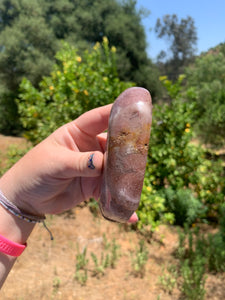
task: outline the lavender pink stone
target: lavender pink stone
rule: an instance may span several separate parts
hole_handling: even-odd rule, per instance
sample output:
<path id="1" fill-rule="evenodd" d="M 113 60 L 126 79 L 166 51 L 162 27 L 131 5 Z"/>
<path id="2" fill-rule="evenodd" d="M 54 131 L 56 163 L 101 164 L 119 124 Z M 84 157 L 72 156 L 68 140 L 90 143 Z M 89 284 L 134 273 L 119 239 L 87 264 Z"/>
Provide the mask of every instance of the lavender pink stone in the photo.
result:
<path id="1" fill-rule="evenodd" d="M 104 166 L 103 182 L 101 190 L 100 203 L 100 208 L 103 216 L 107 219 L 119 222 L 127 222 L 133 213 L 138 207 L 140 200 L 145 172 L 150 134 L 152 115 L 152 110 L 151 97 L 148 91 L 142 88 L 134 87 L 126 90 L 117 98 L 113 105 L 110 116 L 109 122 L 107 146 L 107 150 L 105 155 Z"/>

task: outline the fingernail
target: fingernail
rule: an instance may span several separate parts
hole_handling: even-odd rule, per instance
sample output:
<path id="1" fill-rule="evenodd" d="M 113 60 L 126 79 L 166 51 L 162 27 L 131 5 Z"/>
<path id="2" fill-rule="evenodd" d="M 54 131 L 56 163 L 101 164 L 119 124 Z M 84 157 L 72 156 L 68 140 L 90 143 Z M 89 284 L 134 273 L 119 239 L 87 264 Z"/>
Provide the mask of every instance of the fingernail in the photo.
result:
<path id="1" fill-rule="evenodd" d="M 136 213 L 133 213 L 133 214 L 128 221 L 128 223 L 134 223 L 138 222 L 138 217 Z"/>

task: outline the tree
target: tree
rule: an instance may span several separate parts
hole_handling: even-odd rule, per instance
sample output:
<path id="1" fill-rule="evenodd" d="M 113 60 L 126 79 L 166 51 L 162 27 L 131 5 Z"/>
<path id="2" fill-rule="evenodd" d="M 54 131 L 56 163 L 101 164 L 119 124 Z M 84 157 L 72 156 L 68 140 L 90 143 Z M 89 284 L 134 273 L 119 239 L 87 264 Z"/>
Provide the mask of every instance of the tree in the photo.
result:
<path id="1" fill-rule="evenodd" d="M 0 129 L 7 133 L 12 133 L 12 130 L 18 129 L 19 124 L 18 121 L 17 108 L 13 99 L 17 96 L 18 86 L 25 74 L 36 86 L 43 75 L 47 75 L 50 71 L 52 66 L 52 60 L 57 46 L 57 42 L 52 31 L 45 22 L 42 10 L 36 1 L 22 0 L 24 1 L 12 0 L 4 0 L 0 5 L 0 86 Z"/>
<path id="2" fill-rule="evenodd" d="M 158 38 L 166 38 L 170 45 L 170 55 L 172 56 L 167 56 L 166 51 L 161 51 L 158 57 L 159 62 L 166 59 L 166 61 L 163 65 L 167 75 L 172 79 L 176 79 L 183 71 L 184 66 L 188 64 L 194 56 L 196 50 L 195 46 L 197 42 L 197 37 L 196 28 L 194 24 L 194 20 L 189 16 L 186 18 L 182 18 L 179 22 L 177 15 L 173 14 L 174 15 L 165 15 L 162 20 L 158 19 L 156 23 L 155 30 Z"/>
<path id="3" fill-rule="evenodd" d="M 84 112 L 99 106 L 102 106 L 111 103 L 125 89 L 133 85 L 129 82 L 123 82 L 119 80 L 115 63 L 115 47 L 109 48 L 108 38 L 104 37 L 102 44 L 96 43 L 92 50 L 84 52 L 82 56 L 78 56 L 78 50 L 65 43 L 64 47 L 56 54 L 58 61 L 50 75 L 52 76 L 45 76 L 41 82 L 38 88 L 35 88 L 29 80 L 23 79 L 20 88 L 19 98 L 17 99 L 21 122 L 22 122 L 25 136 L 35 143 L 39 142 L 60 126 L 75 119 Z"/>
<path id="4" fill-rule="evenodd" d="M 204 142 L 209 143 L 213 146 L 225 146 L 225 76 L 224 78 L 225 70 L 225 44 L 222 44 L 203 54 L 195 60 L 194 64 L 191 64 L 186 70 L 186 92 L 189 102 L 191 101 L 195 103 L 195 121 L 198 134 L 203 140 Z"/>
<path id="5" fill-rule="evenodd" d="M 118 60 L 117 61 L 118 73 L 121 80 L 133 81 L 139 85 L 147 88 L 152 91 L 153 96 L 159 92 L 159 82 L 155 79 L 159 76 L 156 68 L 147 56 L 146 49 L 147 45 L 145 32 L 141 22 L 143 16 L 147 12 L 137 11 L 136 6 L 136 1 L 132 0 L 121 1 L 117 0 L 100 0 L 96 1 L 90 0 L 85 0 L 81 1 L 77 0 L 72 1 L 66 0 L 42 0 L 45 13 L 45 19 L 47 24 L 53 29 L 55 36 L 59 39 L 63 39 L 79 48 L 82 51 L 93 46 L 97 42 L 101 42 L 104 35 L 108 37 L 110 45 L 116 47 Z"/>
<path id="6" fill-rule="evenodd" d="M 59 50 L 61 41 L 64 40 L 75 46 L 79 49 L 80 55 L 86 49 L 91 49 L 96 42 L 101 42 L 104 35 L 109 39 L 110 46 L 115 46 L 117 50 L 117 58 L 118 73 L 121 80 L 134 81 L 139 85 L 150 89 L 153 95 L 157 93 L 157 74 L 156 69 L 146 54 L 146 41 L 144 29 L 141 23 L 142 14 L 136 8 L 136 1 L 130 0 L 123 1 L 115 0 L 40 0 L 3 0 L 0 4 L 0 77 L 1 82 L 0 93 L 1 104 L 8 104 L 8 98 L 15 98 L 18 92 L 18 86 L 23 77 L 27 77 L 36 87 L 40 81 L 42 76 L 49 74 L 55 61 L 55 53 Z M 4 119 L 12 123 L 4 126 L 9 129 L 15 124 L 15 115 L 11 116 L 4 116 Z M 12 111 L 16 112 L 16 106 Z M 0 121 L 0 127 L 4 124 Z M 3 108 L 3 112 L 8 110 Z"/>
<path id="7" fill-rule="evenodd" d="M 52 61 L 57 45 L 53 32 L 47 25 L 42 15 L 42 12 L 35 0 L 31 7 L 29 0 L 22 0 L 19 13 L 13 20 L 6 18 L 8 24 L 2 30 L 0 34 L 0 39 L 2 47 L 0 54 L 0 68 L 1 72 L 0 74 L 1 82 L 4 82 L 8 89 L 12 91 L 16 90 L 22 78 L 25 74 L 36 84 L 40 81 L 41 77 L 46 74 L 51 70 Z"/>

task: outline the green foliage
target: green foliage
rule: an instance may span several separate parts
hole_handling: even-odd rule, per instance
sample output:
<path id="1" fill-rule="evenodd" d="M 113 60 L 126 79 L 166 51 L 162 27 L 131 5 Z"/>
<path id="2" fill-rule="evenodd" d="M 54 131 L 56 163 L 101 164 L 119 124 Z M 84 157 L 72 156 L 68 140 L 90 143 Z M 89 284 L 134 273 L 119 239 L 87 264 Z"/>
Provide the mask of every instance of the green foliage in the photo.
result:
<path id="1" fill-rule="evenodd" d="M 202 203 L 198 199 L 193 196 L 193 192 L 189 189 L 180 189 L 174 190 L 170 187 L 165 189 L 164 188 L 164 193 L 166 201 L 166 206 L 168 210 L 174 214 L 175 218 L 175 223 L 183 226 L 186 222 L 186 224 L 190 225 L 196 221 L 197 217 L 201 216 L 203 213 Z"/>
<path id="2" fill-rule="evenodd" d="M 185 89 L 189 103 L 191 100 L 195 105 L 197 113 L 195 119 L 197 132 L 204 142 L 209 143 L 213 146 L 225 146 L 225 79 L 224 75 L 225 71 L 225 55 L 222 46 L 214 49 L 205 54 L 202 55 L 196 59 L 194 64 L 189 66 L 186 70 L 185 74 L 186 74 L 187 85 Z"/>
<path id="3" fill-rule="evenodd" d="M 118 50 L 118 58 L 117 62 L 119 78 L 123 80 L 137 82 L 138 85 L 151 89 L 153 95 L 161 92 L 156 68 L 147 56 L 146 50 L 147 44 L 144 29 L 141 21 L 144 14 L 136 9 L 136 3 L 132 0 L 121 1 L 113 0 L 101 0 L 95 1 L 85 0 L 81 1 L 77 0 L 5 0 L 0 2 L 0 117 L 0 131 L 9 134 L 18 133 L 21 128 L 18 120 L 17 107 L 14 100 L 18 95 L 18 88 L 22 78 L 26 77 L 36 89 L 43 76 L 48 76 L 55 62 L 55 54 L 60 48 L 60 42 L 65 41 L 79 49 L 78 54 L 82 55 L 84 50 L 89 49 L 97 42 L 101 42 L 104 35 L 109 38 L 110 46 L 115 46 Z"/>
<path id="4" fill-rule="evenodd" d="M 109 258 L 109 265 L 111 268 L 115 268 L 116 266 L 117 261 L 120 255 L 119 252 L 120 246 L 116 243 L 116 239 L 114 238 L 111 244 L 111 248 L 110 253 L 111 251 Z"/>
<path id="5" fill-rule="evenodd" d="M 181 85 L 184 77 L 180 76 L 178 80 L 174 84 L 165 77 L 162 80 L 170 95 L 174 97 L 170 105 L 164 105 L 161 107 L 156 105 L 154 110 L 151 137 L 149 158 L 147 170 L 147 174 L 150 180 L 157 189 L 164 187 L 170 186 L 175 190 L 185 187 L 190 188 L 197 193 L 197 197 L 209 203 L 211 198 L 210 197 L 214 198 L 214 202 L 221 202 L 225 199 L 223 193 L 224 187 L 224 183 L 223 179 L 224 171 L 222 167 L 222 161 L 215 161 L 206 159 L 206 152 L 203 148 L 192 143 L 194 135 L 193 126 L 194 121 L 193 116 L 195 113 L 195 104 L 189 103 L 182 100 L 182 94 Z"/>
<path id="6" fill-rule="evenodd" d="M 149 235 L 149 233 L 153 233 L 160 224 L 164 223 L 173 224 L 174 222 L 174 214 L 168 211 L 166 204 L 166 199 L 155 189 L 153 185 L 150 185 L 147 178 L 145 178 L 144 184 L 142 192 L 141 199 L 137 212 L 139 220 L 137 224 L 137 229 L 141 231 L 145 235 Z"/>
<path id="7" fill-rule="evenodd" d="M 145 274 L 145 268 L 148 258 L 148 254 L 149 256 L 148 250 L 145 244 L 145 242 L 144 240 L 140 240 L 139 242 L 139 246 L 136 250 L 135 256 L 132 259 L 132 264 L 133 274 L 137 277 L 143 278 Z"/>
<path id="8" fill-rule="evenodd" d="M 65 43 L 62 50 L 58 52 L 56 56 L 58 63 L 49 77 L 45 77 L 40 83 L 39 89 L 37 89 L 25 78 L 20 85 L 20 96 L 17 102 L 22 125 L 26 130 L 25 136 L 35 143 L 40 141 L 60 126 L 76 118 L 85 112 L 93 108 L 113 102 L 118 95 L 125 89 L 133 85 L 130 83 L 125 83 L 120 81 L 117 75 L 115 60 L 115 47 L 110 48 L 108 42 L 108 38 L 103 38 L 102 46 L 98 43 L 93 47 L 92 51 L 85 51 L 82 56 L 77 55 L 77 50 Z"/>
<path id="9" fill-rule="evenodd" d="M 78 244 L 77 246 L 76 263 L 76 268 L 74 278 L 75 279 L 82 285 L 85 285 L 88 278 L 87 267 L 89 261 L 86 257 L 87 252 L 87 248 L 85 247 L 82 252 L 80 250 Z"/>
<path id="10" fill-rule="evenodd" d="M 21 125 L 19 121 L 17 107 L 14 100 L 15 94 L 11 93 L 0 83 L 0 132 L 6 135 L 15 135 L 19 133 L 21 129 Z"/>
<path id="11" fill-rule="evenodd" d="M 184 231 L 179 230 L 179 244 L 176 253 L 177 263 L 167 267 L 167 271 L 164 275 L 159 277 L 159 282 L 163 289 L 171 295 L 175 287 L 179 289 L 182 292 L 181 299 L 196 300 L 194 299 L 203 300 L 205 294 L 206 268 L 206 258 L 203 252 L 204 250 L 204 246 L 198 238 L 200 236 L 198 228 L 190 230 L 186 224 Z"/>
<path id="12" fill-rule="evenodd" d="M 53 287 L 53 293 L 52 291 L 53 297 L 58 293 L 61 283 L 61 281 L 59 277 L 54 277 L 52 285 Z"/>
<path id="13" fill-rule="evenodd" d="M 43 75 L 46 75 L 50 72 L 53 62 L 54 53 L 58 46 L 52 31 L 45 22 L 43 15 L 42 7 L 37 0 L 30 1 L 28 0 L 5 0 L 0 3 L 0 54 L 0 83 L 0 109 L 2 113 L 0 115 L 0 131 L 6 133 L 19 132 L 20 126 L 18 119 L 17 108 L 14 99 L 17 95 L 18 86 L 25 74 L 34 84 L 38 83 Z"/>
<path id="14" fill-rule="evenodd" d="M 161 51 L 158 57 L 158 63 L 162 70 L 161 71 L 172 79 L 177 79 L 178 75 L 183 72 L 184 67 L 194 56 L 196 50 L 195 46 L 197 41 L 197 37 L 196 28 L 194 24 L 194 20 L 189 15 L 187 18 L 179 20 L 178 19 L 177 15 L 173 14 L 174 15 L 167 15 L 163 16 L 162 20 L 158 19 L 155 27 L 155 31 L 158 38 L 166 38 L 170 45 L 169 49 L 171 54 L 169 56 L 165 51 Z"/>
<path id="15" fill-rule="evenodd" d="M 105 274 L 105 268 L 107 268 L 109 264 L 109 256 L 108 254 L 104 255 L 104 252 L 101 252 L 101 256 L 100 260 L 96 257 L 98 256 L 91 252 L 91 256 L 93 260 L 94 264 L 93 276 L 100 277 L 100 276 Z"/>
<path id="16" fill-rule="evenodd" d="M 161 276 L 159 276 L 159 282 L 160 286 L 165 290 L 163 291 L 170 293 L 168 294 L 172 294 L 173 291 L 176 286 L 177 288 L 178 283 L 177 282 L 179 276 L 178 272 L 177 267 L 176 265 L 170 265 L 169 267 L 168 265 L 166 272 L 164 269 L 163 271 L 163 275 Z"/>
<path id="17" fill-rule="evenodd" d="M 205 292 L 206 292 L 204 288 L 206 279 L 206 276 L 204 276 L 204 259 L 200 256 L 196 256 L 191 262 L 189 259 L 185 259 L 181 267 L 181 273 L 183 280 L 182 289 L 181 289 L 185 299 L 192 300 L 203 300 L 204 298 Z"/>
<path id="18" fill-rule="evenodd" d="M 84 247 L 82 251 L 80 251 L 79 246 L 77 244 L 76 264 L 76 268 L 74 278 L 76 280 L 82 285 L 85 285 L 88 279 L 88 275 L 90 272 L 92 276 L 96 276 L 98 279 L 105 275 L 107 268 L 115 268 L 120 255 L 119 251 L 121 247 L 117 244 L 114 238 L 111 243 L 107 239 L 105 235 L 103 237 L 103 249 L 99 255 L 92 252 L 90 254 L 91 259 L 95 266 L 90 266 L 90 261 L 87 257 L 87 247 Z"/>
<path id="19" fill-rule="evenodd" d="M 2 27 L 0 31 L 0 39 L 2 47 L 2 51 L 0 51 L 0 59 L 1 79 L 9 90 L 15 92 L 15 89 L 21 81 L 23 76 L 26 74 L 33 83 L 37 83 L 43 75 L 48 73 L 52 65 L 52 60 L 56 47 L 56 42 L 53 33 L 44 20 L 42 8 L 37 0 L 32 1 L 26 0 L 19 1 L 17 0 L 7 0 L 1 2 L 0 10 L 1 12 L 0 16 L 5 21 L 1 22 Z"/>
<path id="20" fill-rule="evenodd" d="M 224 272 L 225 270 L 225 207 L 224 203 L 220 205 L 219 212 L 219 229 L 217 233 L 213 234 L 209 234 L 200 238 L 198 235 L 198 240 L 200 240 L 200 243 L 203 244 L 202 255 L 205 255 L 207 260 L 207 267 L 210 272 Z"/>
<path id="21" fill-rule="evenodd" d="M 207 267 L 210 272 L 216 272 L 216 273 L 225 271 L 225 243 L 223 235 L 219 232 L 216 234 L 210 234 L 204 239 L 202 243 L 203 243 L 205 252 L 204 251 L 207 261 Z"/>
<path id="22" fill-rule="evenodd" d="M 94 217 L 97 217 L 99 214 L 99 206 L 98 201 L 97 201 L 93 198 L 91 198 L 88 203 L 89 210 L 90 210 Z"/>
<path id="23" fill-rule="evenodd" d="M 5 167 L 0 169 L 0 176 L 2 175 L 12 166 L 23 156 L 30 150 L 30 147 L 27 146 L 26 148 L 22 149 L 17 146 L 11 144 L 7 150 L 7 159 L 5 165 Z"/>
<path id="24" fill-rule="evenodd" d="M 179 245 L 176 252 L 176 256 L 179 260 L 178 271 L 182 279 L 181 289 L 186 299 L 204 299 L 205 290 L 204 288 L 206 277 L 206 272 L 216 272 L 216 273 L 225 271 L 225 254 L 224 223 L 224 215 L 222 215 L 222 212 L 224 212 L 224 206 L 221 212 L 221 216 L 222 220 L 220 223 L 220 227 L 218 232 L 214 234 L 208 233 L 202 234 L 197 226 L 196 228 L 190 229 L 186 226 L 184 232 L 179 231 Z"/>
<path id="25" fill-rule="evenodd" d="M 107 240 L 106 236 L 104 234 L 103 239 L 103 245 L 105 250 L 108 251 L 108 267 L 115 268 L 116 266 L 116 264 L 120 256 L 120 246 L 116 243 L 116 239 L 114 238 L 111 243 Z"/>
<path id="26" fill-rule="evenodd" d="M 153 122 L 151 134 L 150 151 L 149 159 L 147 169 L 151 182 L 160 189 L 167 184 L 171 185 L 175 189 L 188 185 L 189 181 L 189 176 L 199 164 L 199 158 L 202 154 L 200 149 L 191 144 L 190 141 L 193 135 L 192 130 L 192 107 L 187 103 L 185 103 L 178 99 L 174 99 L 170 105 L 166 104 L 162 106 L 154 105 Z"/>
<path id="27" fill-rule="evenodd" d="M 185 75 L 182 74 L 181 76 L 180 74 L 175 82 L 173 82 L 170 80 L 168 80 L 168 76 L 160 76 L 159 78 L 163 85 L 165 87 L 168 94 L 171 99 L 175 99 L 179 96 L 182 89 L 182 85 L 184 78 L 185 80 Z"/>
<path id="28" fill-rule="evenodd" d="M 191 230 L 186 226 L 184 232 L 179 231 L 179 245 L 177 251 L 177 257 L 179 260 L 178 268 L 178 272 L 182 279 L 180 288 L 185 299 L 195 300 L 193 299 L 204 300 L 205 291 L 204 286 L 205 288 L 206 274 L 206 259 L 203 253 L 204 246 L 198 238 L 199 236 L 199 232 L 198 228 Z"/>
<path id="29" fill-rule="evenodd" d="M 143 190 L 140 205 L 138 211 L 139 220 L 138 229 L 147 234 L 151 227 L 150 234 L 160 224 L 165 222 L 181 224 L 188 223 L 189 225 L 198 218 L 204 221 L 211 218 L 218 219 L 218 211 L 221 204 L 225 199 L 225 190 L 224 171 L 221 160 L 216 161 L 207 159 L 207 152 L 200 146 L 196 146 L 192 141 L 194 134 L 193 127 L 194 121 L 193 117 L 196 105 L 182 100 L 182 86 L 185 76 L 180 76 L 174 84 L 164 76 L 160 78 L 167 90 L 170 97 L 173 97 L 170 104 L 158 105 L 154 106 L 152 127 L 149 153 Z"/>
<path id="30" fill-rule="evenodd" d="M 113 239 L 112 243 L 108 242 L 106 237 L 104 234 L 103 238 L 104 242 L 104 253 L 102 250 L 100 258 L 100 260 L 97 256 L 97 255 L 92 252 L 91 254 L 94 264 L 93 276 L 97 276 L 98 277 L 105 274 L 105 269 L 110 267 L 111 268 L 115 268 L 116 266 L 116 264 L 119 258 L 119 252 L 120 246 L 117 244 L 115 239 Z"/>
<path id="31" fill-rule="evenodd" d="M 218 219 L 218 213 L 220 205 L 224 202 L 225 198 L 225 182 L 224 180 L 225 172 L 222 161 L 218 159 L 215 161 L 207 159 L 203 156 L 199 161 L 199 165 L 196 167 L 195 171 L 190 178 L 190 183 L 193 187 L 194 190 L 197 194 L 202 203 L 207 206 L 208 211 L 207 212 L 207 216 L 208 218 L 217 216 Z"/>
<path id="32" fill-rule="evenodd" d="M 117 62 L 119 78 L 126 81 L 135 81 L 138 85 L 146 87 L 151 90 L 154 95 L 159 93 L 159 82 L 157 76 L 158 72 L 156 68 L 148 57 L 146 52 L 147 44 L 144 28 L 141 22 L 143 17 L 149 14 L 147 10 L 143 11 L 138 11 L 136 7 L 136 2 L 132 0 L 119 1 L 115 0 L 101 0 L 95 1 L 85 0 L 81 1 L 77 0 L 73 1 L 63 0 L 64 4 L 62 10 L 62 0 L 47 0 L 43 5 L 46 16 L 46 21 L 53 30 L 56 37 L 67 41 L 81 50 L 85 50 L 97 42 L 101 42 L 104 35 L 107 36 L 111 46 L 115 46 L 118 51 L 118 58 Z"/>

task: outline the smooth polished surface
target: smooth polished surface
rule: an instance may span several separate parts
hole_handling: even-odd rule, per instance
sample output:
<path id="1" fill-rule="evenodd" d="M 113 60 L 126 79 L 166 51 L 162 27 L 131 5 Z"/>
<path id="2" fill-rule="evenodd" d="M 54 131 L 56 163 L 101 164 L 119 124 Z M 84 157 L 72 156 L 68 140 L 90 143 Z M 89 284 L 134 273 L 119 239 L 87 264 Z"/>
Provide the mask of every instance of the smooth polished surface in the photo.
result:
<path id="1" fill-rule="evenodd" d="M 145 172 L 148 150 L 152 117 L 152 107 L 150 94 L 146 89 L 134 87 L 126 90 L 117 98 L 113 105 L 110 116 L 108 133 L 107 150 L 105 156 L 103 181 L 100 200 L 100 208 L 103 216 L 107 219 L 119 222 L 127 222 L 139 205 Z"/>

